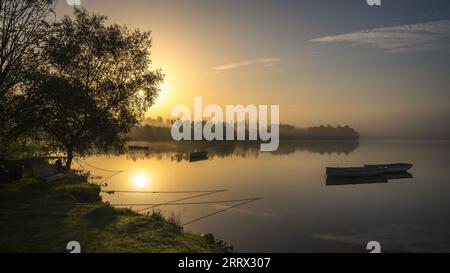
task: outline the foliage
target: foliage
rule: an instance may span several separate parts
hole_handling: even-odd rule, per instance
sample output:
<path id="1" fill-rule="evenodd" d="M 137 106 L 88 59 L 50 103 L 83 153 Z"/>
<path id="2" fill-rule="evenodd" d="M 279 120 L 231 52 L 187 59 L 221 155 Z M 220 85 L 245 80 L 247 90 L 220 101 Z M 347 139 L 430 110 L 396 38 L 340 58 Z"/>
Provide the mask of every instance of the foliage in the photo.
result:
<path id="1" fill-rule="evenodd" d="M 56 0 L 4 0 L 0 2 L 0 114 L 0 159 L 6 157 L 13 148 L 15 139 L 21 135 L 28 126 L 21 103 L 23 96 L 24 88 L 23 84 L 29 73 L 36 70 L 42 60 L 41 59 L 40 49 L 44 38 L 48 33 L 49 29 L 48 24 L 51 18 Z"/>
<path id="2" fill-rule="evenodd" d="M 89 13 L 85 10 L 75 9 L 74 18 L 66 17 L 52 26 L 52 31 L 45 41 L 42 53 L 46 61 L 30 79 L 30 107 L 34 107 L 39 130 L 46 136 L 46 142 L 56 151 L 65 151 L 68 157 L 67 165 L 69 169 L 74 156 L 82 156 L 93 152 L 115 150 L 122 148 L 125 140 L 124 135 L 141 121 L 147 108 L 153 104 L 158 92 L 158 87 L 163 77 L 160 71 L 152 71 L 150 55 L 151 39 L 150 32 L 132 31 L 124 26 L 106 24 L 106 17 Z"/>

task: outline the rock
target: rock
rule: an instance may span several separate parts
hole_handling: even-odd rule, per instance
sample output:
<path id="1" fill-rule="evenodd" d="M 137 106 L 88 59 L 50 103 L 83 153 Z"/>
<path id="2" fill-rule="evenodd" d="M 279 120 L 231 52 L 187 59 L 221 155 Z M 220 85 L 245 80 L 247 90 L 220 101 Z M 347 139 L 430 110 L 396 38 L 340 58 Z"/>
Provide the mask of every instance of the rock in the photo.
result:
<path id="1" fill-rule="evenodd" d="M 206 234 L 202 234 L 201 237 L 203 237 L 208 244 L 213 245 L 214 245 L 216 241 L 214 235 L 212 233 L 208 233 Z"/>
<path id="2" fill-rule="evenodd" d="M 206 234 L 203 234 L 201 235 L 204 239 L 210 246 L 214 246 L 219 248 L 226 252 L 227 253 L 233 253 L 234 251 L 234 247 L 226 242 L 225 241 L 216 239 L 214 235 L 210 233 Z"/>
<path id="3" fill-rule="evenodd" d="M 227 245 L 226 242 L 225 242 L 221 240 L 220 240 L 216 242 L 216 245 L 220 247 L 221 248 L 223 248 Z"/>
<path id="4" fill-rule="evenodd" d="M 234 247 L 231 245 L 227 244 L 224 248 L 224 250 L 228 253 L 233 253 L 234 251 Z"/>

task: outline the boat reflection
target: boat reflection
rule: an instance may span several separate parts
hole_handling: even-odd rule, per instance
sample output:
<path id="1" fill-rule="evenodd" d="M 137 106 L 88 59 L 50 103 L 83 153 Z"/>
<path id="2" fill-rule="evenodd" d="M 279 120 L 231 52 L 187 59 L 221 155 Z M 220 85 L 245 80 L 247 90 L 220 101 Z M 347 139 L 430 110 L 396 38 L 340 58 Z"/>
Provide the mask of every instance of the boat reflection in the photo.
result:
<path id="1" fill-rule="evenodd" d="M 369 184 L 375 184 L 388 183 L 392 180 L 407 179 L 412 179 L 413 175 L 407 171 L 403 173 L 395 173 L 376 176 L 362 177 L 326 177 L 326 186 L 335 186 L 348 185 Z"/>

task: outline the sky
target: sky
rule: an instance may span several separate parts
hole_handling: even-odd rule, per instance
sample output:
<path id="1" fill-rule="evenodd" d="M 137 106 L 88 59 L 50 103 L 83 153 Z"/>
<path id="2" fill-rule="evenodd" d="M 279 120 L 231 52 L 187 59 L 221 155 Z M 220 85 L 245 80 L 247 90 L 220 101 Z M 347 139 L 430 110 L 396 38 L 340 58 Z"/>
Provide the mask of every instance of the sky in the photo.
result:
<path id="1" fill-rule="evenodd" d="M 431 138 L 450 137 L 450 14 L 450 0 L 381 0 L 381 6 L 369 6 L 365 0 L 277 0 L 81 0 L 81 5 L 90 11 L 107 15 L 110 23 L 116 23 L 143 30 L 151 30 L 153 39 L 152 54 L 154 68 L 161 68 L 166 76 L 163 91 L 154 106 L 148 111 L 148 115 L 169 117 L 172 107 L 178 104 L 193 106 L 194 96 L 202 96 L 204 104 L 255 104 L 280 105 L 280 120 L 301 128 L 323 124 L 352 126 L 367 137 Z M 59 16 L 73 12 L 65 0 L 59 0 L 56 12 Z"/>

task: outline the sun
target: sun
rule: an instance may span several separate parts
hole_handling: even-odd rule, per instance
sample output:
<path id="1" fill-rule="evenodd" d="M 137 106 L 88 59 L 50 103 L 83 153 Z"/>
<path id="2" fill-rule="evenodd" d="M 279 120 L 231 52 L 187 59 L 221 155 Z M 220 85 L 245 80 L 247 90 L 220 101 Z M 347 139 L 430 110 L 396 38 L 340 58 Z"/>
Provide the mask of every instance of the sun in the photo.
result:
<path id="1" fill-rule="evenodd" d="M 148 186 L 148 185 L 150 181 L 150 177 L 148 174 L 144 173 L 137 173 L 133 178 L 134 185 L 138 187 L 138 188 L 142 188 Z"/>
<path id="2" fill-rule="evenodd" d="M 160 92 L 160 93 L 164 93 L 168 91 L 169 90 L 169 86 L 168 86 L 167 82 L 164 82 L 162 83 L 157 87 Z"/>
<path id="3" fill-rule="evenodd" d="M 161 103 L 162 102 L 167 98 L 169 91 L 169 86 L 166 82 L 159 84 L 157 88 L 159 92 L 158 95 L 157 102 Z"/>

